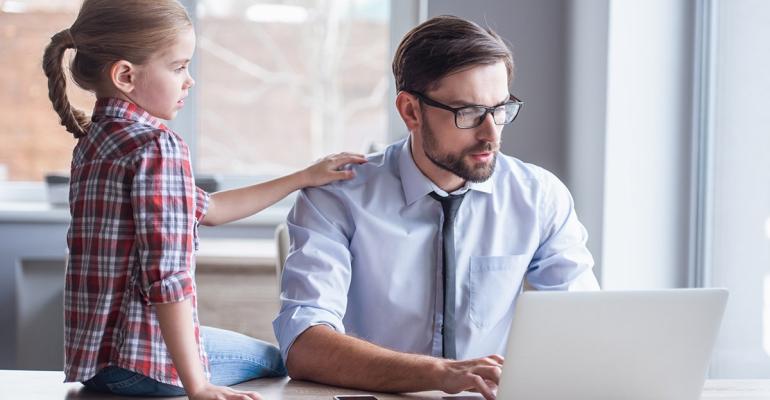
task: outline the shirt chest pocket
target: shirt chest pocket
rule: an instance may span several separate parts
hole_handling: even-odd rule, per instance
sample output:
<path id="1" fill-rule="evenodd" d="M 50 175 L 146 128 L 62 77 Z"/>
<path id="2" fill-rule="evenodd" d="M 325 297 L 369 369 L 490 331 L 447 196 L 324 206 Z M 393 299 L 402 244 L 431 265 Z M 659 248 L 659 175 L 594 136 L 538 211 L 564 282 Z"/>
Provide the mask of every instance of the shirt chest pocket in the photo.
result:
<path id="1" fill-rule="evenodd" d="M 521 290 L 522 279 L 532 258 L 527 255 L 511 255 L 509 256 L 486 256 L 470 257 L 469 303 L 469 317 L 472 323 L 480 328 L 493 327 L 500 323 L 509 319 L 513 312 L 513 306 L 515 298 Z"/>

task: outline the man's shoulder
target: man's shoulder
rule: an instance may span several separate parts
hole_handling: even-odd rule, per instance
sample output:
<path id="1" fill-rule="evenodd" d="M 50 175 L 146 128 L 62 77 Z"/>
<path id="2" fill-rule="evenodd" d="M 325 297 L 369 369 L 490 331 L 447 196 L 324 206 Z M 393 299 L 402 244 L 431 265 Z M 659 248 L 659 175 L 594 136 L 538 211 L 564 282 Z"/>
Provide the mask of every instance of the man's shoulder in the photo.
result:
<path id="1" fill-rule="evenodd" d="M 301 198 L 314 203 L 316 207 L 325 208 L 346 208 L 353 204 L 361 203 L 364 199 L 389 193 L 395 188 L 400 186 L 400 177 L 398 173 L 398 162 L 399 148 L 394 144 L 379 152 L 366 155 L 367 162 L 363 164 L 349 164 L 343 168 L 354 172 L 354 178 L 335 181 L 322 186 L 303 188 L 300 193 Z"/>
<path id="2" fill-rule="evenodd" d="M 509 188 L 512 193 L 516 193 L 530 199 L 534 202 L 560 202 L 571 196 L 567 187 L 555 174 L 544 168 L 530 163 L 524 162 L 514 157 L 502 155 L 498 159 L 497 169 L 495 173 L 496 177 L 496 186 Z"/>
<path id="3" fill-rule="evenodd" d="M 511 181 L 525 185 L 530 185 L 538 183 L 546 183 L 550 182 L 554 179 L 558 180 L 554 174 L 544 168 L 534 164 L 525 162 L 515 157 L 499 153 L 495 176 L 498 180 L 507 181 Z"/>
<path id="4" fill-rule="evenodd" d="M 398 179 L 398 159 L 400 148 L 397 143 L 387 146 L 383 151 L 366 155 L 367 162 L 362 164 L 349 164 L 343 168 L 354 172 L 354 177 L 346 180 L 340 180 L 315 188 L 316 189 L 335 192 L 354 192 L 358 190 L 363 190 L 365 187 L 373 185 L 381 185 L 392 183 L 394 179 Z"/>

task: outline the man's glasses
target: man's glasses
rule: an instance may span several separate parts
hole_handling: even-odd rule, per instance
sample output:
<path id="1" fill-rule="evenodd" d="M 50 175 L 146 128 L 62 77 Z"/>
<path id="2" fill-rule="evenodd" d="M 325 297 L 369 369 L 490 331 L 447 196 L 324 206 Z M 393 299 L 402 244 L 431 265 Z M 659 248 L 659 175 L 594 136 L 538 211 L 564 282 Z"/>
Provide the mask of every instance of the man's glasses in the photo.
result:
<path id="1" fill-rule="evenodd" d="M 505 125 L 510 123 L 515 119 L 524 103 L 513 95 L 510 96 L 508 101 L 500 105 L 493 107 L 487 107 L 479 105 L 469 106 L 454 108 L 431 99 L 420 92 L 412 91 L 407 91 L 422 100 L 420 101 L 430 106 L 443 109 L 452 112 L 455 117 L 455 124 L 457 128 L 464 129 L 469 129 L 474 128 L 482 124 L 488 113 L 492 115 L 495 124 L 500 125 Z"/>

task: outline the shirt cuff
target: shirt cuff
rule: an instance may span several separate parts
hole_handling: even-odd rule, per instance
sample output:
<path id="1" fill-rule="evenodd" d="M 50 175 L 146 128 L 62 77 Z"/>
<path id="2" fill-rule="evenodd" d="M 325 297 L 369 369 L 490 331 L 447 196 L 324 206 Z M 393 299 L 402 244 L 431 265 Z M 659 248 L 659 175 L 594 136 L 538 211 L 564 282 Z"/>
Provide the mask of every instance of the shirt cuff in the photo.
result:
<path id="1" fill-rule="evenodd" d="M 199 222 L 206 216 L 210 202 L 210 194 L 202 189 L 196 186 L 196 212 L 195 219 Z"/>
<path id="2" fill-rule="evenodd" d="M 340 333 L 345 334 L 345 329 L 341 319 L 333 313 L 327 310 L 315 307 L 301 306 L 281 311 L 273 322 L 274 331 L 279 344 L 284 363 L 288 361 L 288 354 L 290 349 L 297 337 L 309 328 L 318 325 L 326 325 Z"/>
<path id="3" fill-rule="evenodd" d="M 191 274 L 187 271 L 181 271 L 176 273 L 169 275 L 162 279 L 151 284 L 146 291 L 147 295 L 146 299 L 148 303 L 169 303 L 180 302 L 190 297 L 194 292 L 193 280 Z"/>

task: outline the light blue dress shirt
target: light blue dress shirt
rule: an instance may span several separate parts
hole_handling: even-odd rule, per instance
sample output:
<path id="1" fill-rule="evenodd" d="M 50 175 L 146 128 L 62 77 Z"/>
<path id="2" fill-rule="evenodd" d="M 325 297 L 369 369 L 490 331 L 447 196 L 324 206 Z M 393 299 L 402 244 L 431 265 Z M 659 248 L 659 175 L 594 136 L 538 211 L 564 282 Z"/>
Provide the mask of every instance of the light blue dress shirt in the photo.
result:
<path id="1" fill-rule="evenodd" d="M 287 220 L 291 244 L 281 282 L 281 311 L 272 324 L 285 360 L 295 339 L 310 326 L 324 324 L 336 330 L 397 351 L 442 356 L 441 330 L 443 305 L 441 248 L 443 215 L 440 203 L 427 195 L 433 191 L 447 195 L 420 172 L 411 155 L 409 140 L 405 139 L 389 146 L 384 152 L 370 156 L 367 164 L 353 166 L 355 178 L 300 192 Z M 517 296 L 522 288 L 524 276 L 531 288 L 539 290 L 598 290 L 598 284 L 592 272 L 593 259 L 586 247 L 587 233 L 575 214 L 572 199 L 566 187 L 552 174 L 543 169 L 499 153 L 494 174 L 486 182 L 468 184 L 454 193 L 468 191 L 457 215 L 455 229 L 457 270 L 456 277 L 456 344 L 458 360 L 504 353 Z"/>

